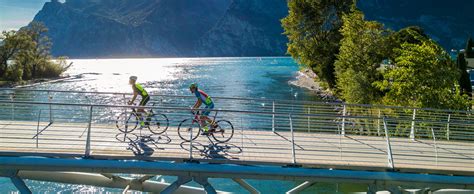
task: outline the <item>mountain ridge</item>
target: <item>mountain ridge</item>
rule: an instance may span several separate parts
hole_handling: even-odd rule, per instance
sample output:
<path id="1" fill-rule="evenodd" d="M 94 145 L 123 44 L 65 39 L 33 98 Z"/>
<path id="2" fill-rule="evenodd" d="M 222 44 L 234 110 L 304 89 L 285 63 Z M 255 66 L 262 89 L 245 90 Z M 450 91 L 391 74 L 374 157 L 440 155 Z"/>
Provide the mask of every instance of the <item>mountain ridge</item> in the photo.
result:
<path id="1" fill-rule="evenodd" d="M 75 58 L 160 57 L 179 57 L 258 56 L 281 56 L 286 54 L 287 39 L 280 24 L 280 20 L 287 15 L 288 11 L 286 0 L 66 0 L 65 4 L 54 1 L 45 3 L 43 9 L 35 16 L 34 21 L 43 22 L 50 30 L 48 34 L 53 42 L 52 55 L 57 56 L 64 55 Z M 418 25 L 424 28 L 428 34 L 446 48 L 462 48 L 465 40 L 469 34 L 474 33 L 474 27 L 467 24 L 474 23 L 474 17 L 467 13 L 471 4 L 474 8 L 474 1 L 464 0 L 457 0 L 467 6 L 459 9 L 453 4 L 442 7 L 448 3 L 438 0 L 431 1 L 425 0 L 420 0 L 416 2 L 405 0 L 367 0 L 358 2 L 358 7 L 364 11 L 367 19 L 379 21 L 394 30 L 413 25 Z M 434 6 L 427 8 L 427 3 Z"/>

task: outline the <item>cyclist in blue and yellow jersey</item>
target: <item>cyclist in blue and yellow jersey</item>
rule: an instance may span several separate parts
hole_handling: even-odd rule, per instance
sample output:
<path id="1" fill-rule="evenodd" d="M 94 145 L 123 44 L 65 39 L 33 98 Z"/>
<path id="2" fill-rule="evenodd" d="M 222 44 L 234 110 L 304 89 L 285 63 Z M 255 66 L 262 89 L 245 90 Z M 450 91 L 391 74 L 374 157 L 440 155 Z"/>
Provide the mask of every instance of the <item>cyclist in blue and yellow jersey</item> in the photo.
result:
<path id="1" fill-rule="evenodd" d="M 197 100 L 193 107 L 193 109 L 198 109 L 203 103 L 205 106 L 204 110 L 201 115 L 201 120 L 203 120 L 204 121 L 203 126 L 204 135 L 209 133 L 209 127 L 208 127 L 207 123 L 211 124 L 211 128 L 210 132 L 213 132 L 217 126 L 217 125 L 213 120 L 209 118 L 210 111 L 214 108 L 214 104 L 211 97 L 203 91 L 199 89 L 198 90 L 198 85 L 196 83 L 192 83 L 189 87 L 190 91 L 197 97 Z"/>
<path id="2" fill-rule="evenodd" d="M 131 76 L 129 80 L 129 83 L 132 87 L 133 91 L 133 95 L 132 100 L 129 101 L 128 104 L 131 105 L 133 104 L 139 94 L 141 96 L 141 100 L 139 106 L 145 106 L 150 99 L 150 97 L 147 92 L 140 83 L 136 83 L 137 79 L 137 76 Z M 143 117 L 142 114 L 145 115 L 146 115 L 146 111 L 142 108 L 138 108 L 137 110 L 137 114 L 139 117 L 141 121 L 140 123 L 142 128 L 143 127 L 149 123 L 143 121 Z"/>

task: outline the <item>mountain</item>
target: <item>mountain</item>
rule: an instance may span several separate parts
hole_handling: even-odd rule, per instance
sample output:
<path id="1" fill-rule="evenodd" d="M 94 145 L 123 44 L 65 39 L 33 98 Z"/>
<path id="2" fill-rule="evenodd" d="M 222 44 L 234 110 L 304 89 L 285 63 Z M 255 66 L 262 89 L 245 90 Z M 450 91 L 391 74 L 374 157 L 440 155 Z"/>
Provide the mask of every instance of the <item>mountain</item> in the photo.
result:
<path id="1" fill-rule="evenodd" d="M 286 45 L 288 40 L 283 33 L 280 20 L 288 15 L 288 10 L 286 0 L 234 0 L 226 14 L 206 35 L 201 38 L 196 48 L 198 55 L 203 56 L 278 56 L 285 55 L 286 51 Z"/>
<path id="2" fill-rule="evenodd" d="M 396 30 L 409 26 L 417 25 L 423 28 L 430 36 L 444 47 L 449 50 L 453 48 L 458 49 L 464 48 L 467 39 L 470 35 L 474 35 L 474 0 L 457 0 L 453 1 L 437 0 L 418 0 L 414 1 L 406 0 L 359 0 L 358 6 L 365 14 L 367 19 L 374 20 L 384 23 L 389 28 Z"/>
<path id="3" fill-rule="evenodd" d="M 285 55 L 287 41 L 280 24 L 280 20 L 287 15 L 288 11 L 286 0 L 68 0 L 64 3 L 53 0 L 46 3 L 41 11 L 35 16 L 34 21 L 43 22 L 49 29 L 49 36 L 53 42 L 53 55 L 57 56 L 64 55 L 74 58 L 81 58 L 146 57 L 241 56 L 272 56 Z M 474 17 L 471 10 L 474 5 L 474 0 L 458 0 L 454 3 L 438 0 L 419 0 L 415 1 L 401 0 L 360 0 L 358 5 L 366 14 L 368 19 L 380 21 L 390 28 L 395 30 L 412 25 L 422 26 L 434 39 L 438 41 L 446 48 L 462 48 L 469 33 L 474 34 Z"/>
<path id="4" fill-rule="evenodd" d="M 72 57 L 128 57 L 167 56 L 182 56 L 192 54 L 193 45 L 222 18 L 232 0 L 68 0 L 64 3 L 54 2 L 47 2 L 41 11 L 35 16 L 34 21 L 43 22 L 49 29 L 49 33 L 54 45 L 52 51 L 53 55 L 66 55 Z"/>

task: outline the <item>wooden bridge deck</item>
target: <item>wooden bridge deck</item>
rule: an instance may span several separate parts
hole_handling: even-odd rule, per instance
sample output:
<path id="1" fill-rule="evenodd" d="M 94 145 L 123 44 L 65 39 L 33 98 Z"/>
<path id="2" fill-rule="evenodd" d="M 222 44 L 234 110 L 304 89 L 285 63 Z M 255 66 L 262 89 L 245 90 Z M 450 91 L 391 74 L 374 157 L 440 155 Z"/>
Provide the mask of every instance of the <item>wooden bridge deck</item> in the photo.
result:
<path id="1" fill-rule="evenodd" d="M 387 146 L 385 137 L 348 135 L 344 137 L 337 134 L 294 132 L 296 164 L 306 167 L 366 170 L 389 170 L 387 159 Z M 84 123 L 54 123 L 43 131 L 38 139 L 34 138 L 38 129 L 42 130 L 49 123 L 40 123 L 39 128 L 37 122 L 21 121 L 0 121 L 0 155 L 20 156 L 24 155 L 33 156 L 64 157 L 83 156 L 85 151 L 87 133 L 82 133 L 88 126 Z M 270 131 L 244 130 L 236 129 L 234 136 L 229 143 L 213 145 L 206 136 L 199 137 L 193 144 L 193 159 L 219 163 L 283 165 L 293 164 L 291 134 L 287 131 L 279 131 L 275 133 Z M 427 140 L 417 140 L 413 141 L 407 138 L 390 138 L 394 161 L 395 171 L 449 174 L 474 176 L 474 142 L 439 141 Z M 132 151 L 127 149 L 128 143 L 119 141 L 114 137 L 120 132 L 111 124 L 93 124 L 91 132 L 91 157 L 109 159 L 130 159 L 182 161 L 189 158 L 190 143 L 182 141 L 178 136 L 176 127 L 170 127 L 166 134 L 152 136 L 155 138 L 170 139 L 171 141 L 155 145 L 150 144 L 140 145 L 146 150 L 147 156 L 136 156 Z M 148 130 L 144 129 L 142 134 L 149 134 Z M 137 130 L 133 132 L 138 135 L 141 131 Z"/>

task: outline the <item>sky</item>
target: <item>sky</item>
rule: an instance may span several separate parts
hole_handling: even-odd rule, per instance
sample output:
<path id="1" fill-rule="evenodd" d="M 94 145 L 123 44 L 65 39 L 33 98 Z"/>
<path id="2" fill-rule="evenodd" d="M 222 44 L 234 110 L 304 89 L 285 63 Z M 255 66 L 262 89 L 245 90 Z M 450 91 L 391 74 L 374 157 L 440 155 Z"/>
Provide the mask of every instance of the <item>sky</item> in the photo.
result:
<path id="1" fill-rule="evenodd" d="M 32 21 L 37 12 L 43 7 L 44 3 L 51 0 L 0 0 L 0 31 L 9 30 L 15 30 L 27 25 L 28 23 Z"/>

